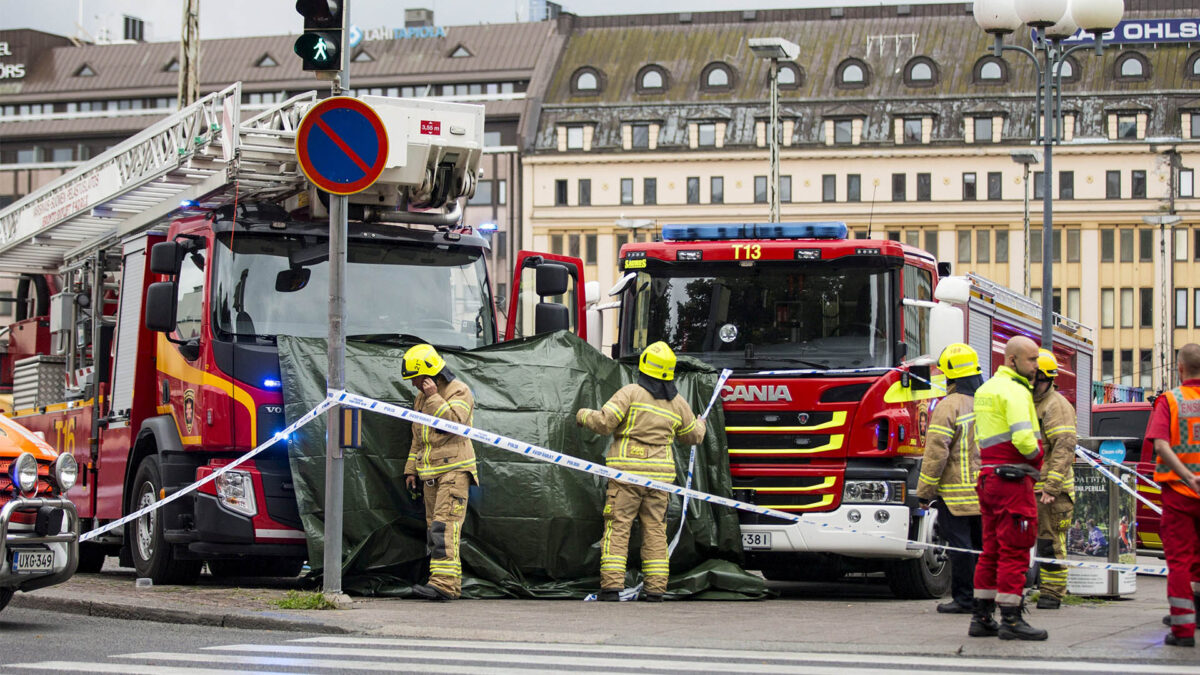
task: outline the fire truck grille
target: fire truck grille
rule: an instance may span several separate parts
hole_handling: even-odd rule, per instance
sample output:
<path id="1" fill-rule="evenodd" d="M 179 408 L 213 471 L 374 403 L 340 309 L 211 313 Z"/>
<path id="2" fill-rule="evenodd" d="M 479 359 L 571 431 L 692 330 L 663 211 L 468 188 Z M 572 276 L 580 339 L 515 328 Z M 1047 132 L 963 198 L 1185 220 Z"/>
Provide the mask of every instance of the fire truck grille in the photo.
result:
<path id="1" fill-rule="evenodd" d="M 781 430 L 793 427 L 806 430 L 816 430 L 833 424 L 836 418 L 844 418 L 845 413 L 840 413 L 833 411 L 815 411 L 811 412 L 791 411 L 726 411 L 724 415 L 727 428 L 738 430 L 745 427 L 754 428 L 749 430 Z"/>
<path id="2" fill-rule="evenodd" d="M 785 458 L 791 463 L 805 463 L 815 457 L 841 456 L 844 439 L 844 435 L 840 434 L 727 434 L 731 464 L 777 463 Z"/>
<path id="3" fill-rule="evenodd" d="M 799 513 L 830 510 L 836 506 L 842 488 L 840 476 L 815 474 L 806 476 L 738 477 L 733 478 L 734 495 L 737 499 L 779 511 Z M 741 511 L 740 516 L 742 523 L 779 523 L 779 519 Z"/>

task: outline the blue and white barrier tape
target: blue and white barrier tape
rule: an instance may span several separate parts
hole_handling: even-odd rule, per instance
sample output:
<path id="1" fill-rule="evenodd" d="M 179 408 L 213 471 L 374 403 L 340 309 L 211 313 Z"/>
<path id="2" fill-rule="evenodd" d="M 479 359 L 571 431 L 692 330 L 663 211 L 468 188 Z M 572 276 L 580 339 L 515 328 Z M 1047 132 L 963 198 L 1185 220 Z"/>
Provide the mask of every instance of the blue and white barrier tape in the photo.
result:
<path id="1" fill-rule="evenodd" d="M 1114 474 L 1106 469 L 1088 455 L 1085 449 L 1078 446 L 1076 448 L 1076 455 L 1082 458 L 1103 475 L 1122 489 L 1144 504 L 1153 511 L 1161 515 L 1162 509 L 1141 495 L 1134 489 L 1130 487 L 1118 477 Z"/>
<path id="2" fill-rule="evenodd" d="M 1115 469 L 1131 474 L 1152 488 L 1161 490 L 1161 486 L 1153 480 L 1141 474 L 1136 470 L 1120 462 L 1111 459 L 1085 448 L 1079 447 L 1076 452 L 1082 451 L 1092 458 Z"/>

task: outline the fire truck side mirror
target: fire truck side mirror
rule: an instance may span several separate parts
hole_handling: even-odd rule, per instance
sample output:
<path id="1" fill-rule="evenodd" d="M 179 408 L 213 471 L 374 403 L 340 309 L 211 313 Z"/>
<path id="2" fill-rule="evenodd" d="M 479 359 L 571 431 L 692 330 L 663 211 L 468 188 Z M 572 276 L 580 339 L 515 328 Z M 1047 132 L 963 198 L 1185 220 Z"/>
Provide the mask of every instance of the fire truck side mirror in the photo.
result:
<path id="1" fill-rule="evenodd" d="M 545 297 L 561 295 L 567 292 L 569 285 L 569 275 L 567 266 L 554 263 L 544 263 L 536 267 L 536 292 L 541 297 Z"/>
<path id="2" fill-rule="evenodd" d="M 145 323 L 147 330 L 170 333 L 176 329 L 176 287 L 174 282 L 156 282 L 149 285 L 146 293 L 145 316 Z"/>
<path id="3" fill-rule="evenodd" d="M 913 391 L 925 391 L 931 388 L 930 380 L 931 376 L 931 369 L 929 365 L 913 365 L 909 367 L 910 381 L 910 386 Z"/>
<path id="4" fill-rule="evenodd" d="M 938 274 L 939 278 L 949 277 L 952 273 L 952 264 L 949 262 L 938 262 L 937 266 Z"/>
<path id="5" fill-rule="evenodd" d="M 151 271 L 158 274 L 175 275 L 179 272 L 179 263 L 181 259 L 181 251 L 178 243 L 172 241 L 156 243 L 151 249 L 150 264 Z"/>

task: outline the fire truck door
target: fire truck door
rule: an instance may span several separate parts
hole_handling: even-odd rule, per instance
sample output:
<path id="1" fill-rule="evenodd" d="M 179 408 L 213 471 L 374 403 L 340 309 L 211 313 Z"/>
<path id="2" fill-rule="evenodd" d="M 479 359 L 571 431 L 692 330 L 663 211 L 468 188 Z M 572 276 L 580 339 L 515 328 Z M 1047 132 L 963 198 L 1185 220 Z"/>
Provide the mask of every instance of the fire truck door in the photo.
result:
<path id="1" fill-rule="evenodd" d="M 582 258 L 527 251 L 520 251 L 517 257 L 510 299 L 505 310 L 507 317 L 505 340 L 529 336 L 560 329 L 569 330 L 587 340 L 585 285 Z"/>

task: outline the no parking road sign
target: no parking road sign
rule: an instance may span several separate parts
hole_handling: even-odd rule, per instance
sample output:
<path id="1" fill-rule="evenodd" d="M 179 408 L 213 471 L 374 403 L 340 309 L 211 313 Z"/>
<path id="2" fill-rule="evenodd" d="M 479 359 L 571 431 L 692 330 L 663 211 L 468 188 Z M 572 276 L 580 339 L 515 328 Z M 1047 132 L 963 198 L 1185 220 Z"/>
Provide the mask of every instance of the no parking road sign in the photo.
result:
<path id="1" fill-rule="evenodd" d="M 379 116 L 371 107 L 355 98 L 345 97 L 332 97 L 319 102 L 302 119 L 296 134 L 296 149 L 299 165 L 306 176 L 316 186 L 332 194 L 345 195 L 357 193 L 371 186 L 383 171 L 388 155 L 388 140 L 386 130 Z"/>

